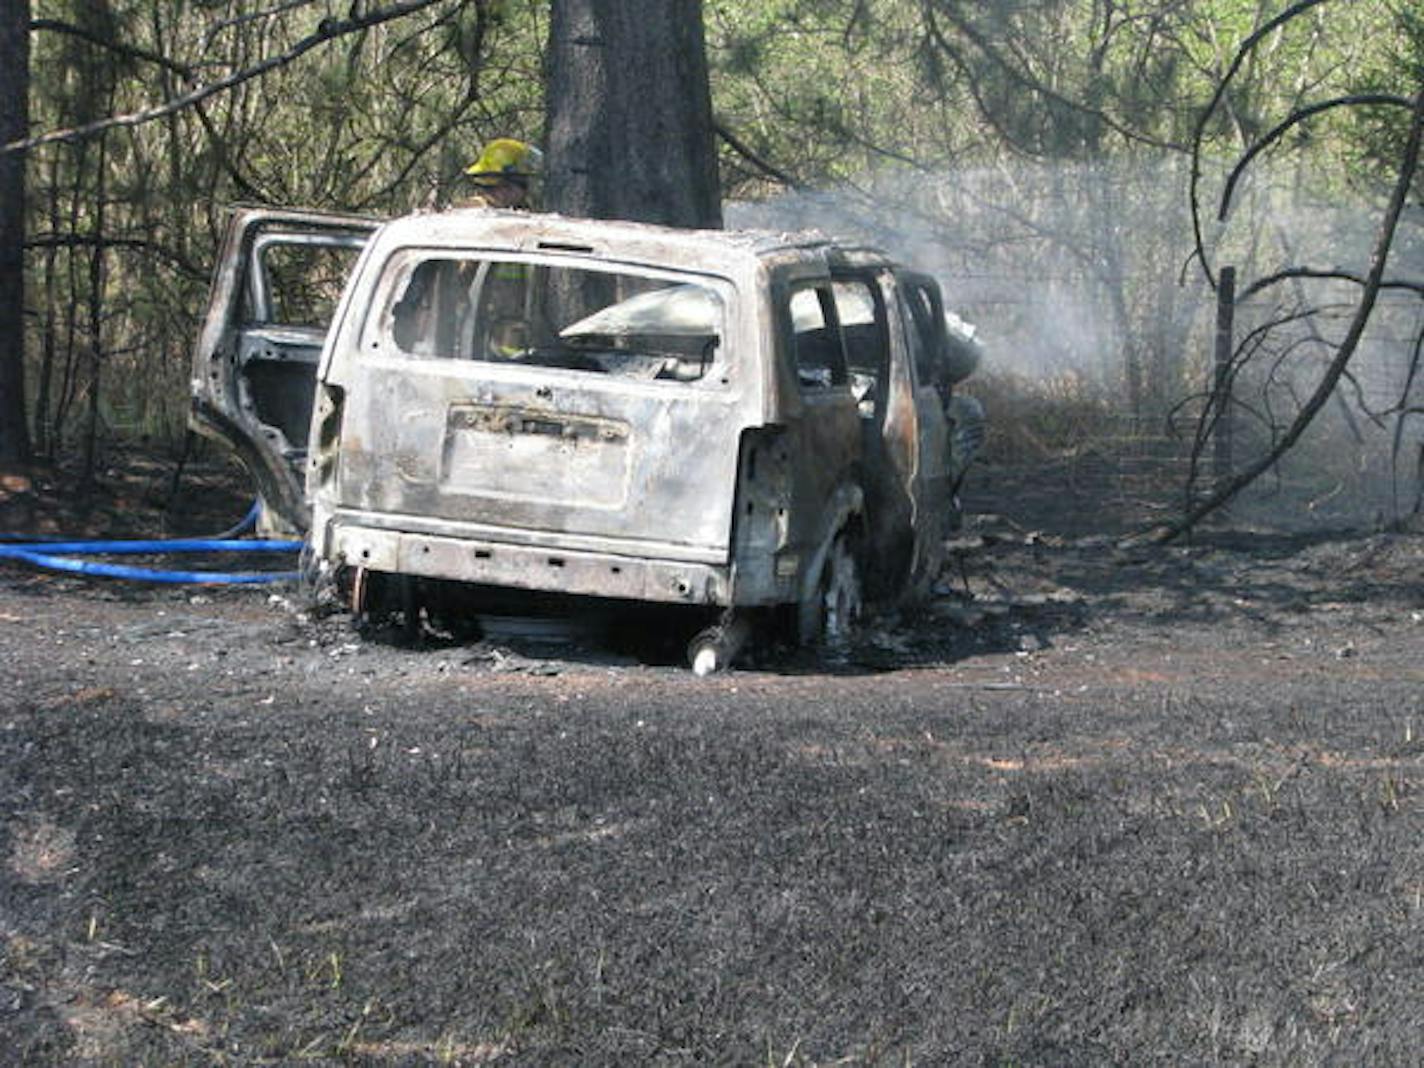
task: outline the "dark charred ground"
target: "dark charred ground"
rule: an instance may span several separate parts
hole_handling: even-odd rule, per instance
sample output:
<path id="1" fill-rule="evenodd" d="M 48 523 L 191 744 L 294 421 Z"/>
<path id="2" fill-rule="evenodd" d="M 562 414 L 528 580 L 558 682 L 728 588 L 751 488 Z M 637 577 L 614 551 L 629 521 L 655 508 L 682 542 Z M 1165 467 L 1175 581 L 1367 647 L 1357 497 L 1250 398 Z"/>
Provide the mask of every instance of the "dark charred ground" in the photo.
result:
<path id="1" fill-rule="evenodd" d="M 30 1063 L 791 1064 L 1418 1063 L 1424 1023 L 1424 537 L 1393 534 L 1323 537 L 1212 534 L 1185 548 L 1116 549 L 1108 539 L 1063 540 L 1000 482 L 1004 519 L 981 521 L 958 546 L 941 594 L 920 618 L 884 621 L 844 657 L 824 663 L 782 656 L 710 680 L 611 650 L 467 645 L 406 648 L 358 639 L 342 616 L 310 619 L 295 593 L 151 590 L 0 571 L 0 1047 Z M 152 508 L 164 479 L 155 476 L 132 495 Z"/>

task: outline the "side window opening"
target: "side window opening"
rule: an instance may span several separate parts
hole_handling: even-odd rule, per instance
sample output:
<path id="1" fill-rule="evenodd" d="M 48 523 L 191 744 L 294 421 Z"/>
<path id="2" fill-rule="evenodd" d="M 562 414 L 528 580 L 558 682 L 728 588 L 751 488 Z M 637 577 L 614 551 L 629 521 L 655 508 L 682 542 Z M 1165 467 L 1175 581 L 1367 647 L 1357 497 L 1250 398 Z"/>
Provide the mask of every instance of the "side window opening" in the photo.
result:
<path id="1" fill-rule="evenodd" d="M 943 315 L 937 295 L 925 285 L 911 282 L 901 289 L 902 299 L 908 312 L 907 341 L 909 345 L 917 383 L 938 388 L 940 376 L 937 363 Z"/>
<path id="2" fill-rule="evenodd" d="M 849 378 L 834 294 L 829 284 L 796 289 L 790 296 L 789 307 L 792 332 L 792 351 L 798 381 L 803 391 L 813 391 L 845 385 Z"/>
<path id="3" fill-rule="evenodd" d="M 306 235 L 271 233 L 259 237 L 254 246 L 253 275 L 245 297 L 243 316 L 246 321 L 282 326 L 293 326 L 324 330 L 330 323 L 347 279 L 365 239 L 334 235 Z"/>
<path id="4" fill-rule="evenodd" d="M 889 390 L 889 354 L 887 317 L 882 292 L 872 277 L 847 277 L 836 279 L 832 286 L 845 349 L 850 383 L 863 419 L 877 419 Z"/>

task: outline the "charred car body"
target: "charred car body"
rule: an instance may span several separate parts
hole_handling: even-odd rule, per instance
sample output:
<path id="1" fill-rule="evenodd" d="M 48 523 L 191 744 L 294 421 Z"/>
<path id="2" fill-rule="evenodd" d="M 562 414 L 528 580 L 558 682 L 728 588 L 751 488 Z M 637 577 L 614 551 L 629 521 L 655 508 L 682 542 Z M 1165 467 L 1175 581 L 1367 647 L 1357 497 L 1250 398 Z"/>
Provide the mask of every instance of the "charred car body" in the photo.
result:
<path id="1" fill-rule="evenodd" d="M 845 629 L 866 596 L 891 599 L 924 587 L 940 566 L 943 538 L 958 516 L 955 490 L 983 430 L 977 405 L 952 393 L 979 358 L 970 334 L 947 323 L 937 284 L 870 249 L 842 247 L 816 235 L 686 230 L 483 210 L 416 215 L 381 224 L 371 220 L 252 210 L 234 215 L 195 360 L 193 423 L 235 447 L 255 476 L 271 514 L 308 535 L 314 559 L 349 574 L 357 610 L 368 609 L 375 590 L 402 589 L 407 611 L 422 580 L 699 607 L 722 621 L 778 608 L 804 641 Z M 280 279 L 283 254 L 307 268 L 354 257 L 320 281 Z M 328 330 L 316 321 L 349 269 Z M 285 285 L 305 294 L 282 302 L 274 294 Z"/>

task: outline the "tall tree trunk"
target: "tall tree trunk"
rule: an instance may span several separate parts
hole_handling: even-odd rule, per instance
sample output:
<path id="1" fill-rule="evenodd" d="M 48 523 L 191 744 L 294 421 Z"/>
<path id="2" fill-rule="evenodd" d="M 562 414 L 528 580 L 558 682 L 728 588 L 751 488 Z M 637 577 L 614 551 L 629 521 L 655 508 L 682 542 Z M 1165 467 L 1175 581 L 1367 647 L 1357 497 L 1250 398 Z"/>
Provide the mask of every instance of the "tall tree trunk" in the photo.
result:
<path id="1" fill-rule="evenodd" d="M 44 310 L 41 328 L 40 362 L 36 385 L 34 428 L 35 432 L 34 446 L 40 457 L 53 460 L 56 445 L 50 413 L 52 388 L 59 333 L 59 301 L 58 246 L 52 243 L 45 251 L 43 274 L 43 298 Z M 47 208 L 48 229 L 51 236 L 61 233 L 60 166 L 61 152 L 51 152 L 48 169 Z"/>
<path id="2" fill-rule="evenodd" d="M 14 152 L 0 155 L 0 462 L 12 463 L 29 461 L 30 445 L 24 402 L 24 297 L 23 274 L 25 182 L 25 154 Z M 29 32 L 30 0 L 7 0 L 0 4 L 0 145 L 25 138 L 28 132 Z"/>
<path id="3" fill-rule="evenodd" d="M 697 227 L 720 227 L 721 208 L 700 0 L 553 0 L 546 63 L 547 126 L 545 206 L 566 214 Z"/>
<path id="4" fill-rule="evenodd" d="M 68 296 L 63 302 L 64 314 L 63 368 L 50 431 L 50 453 L 56 453 L 62 449 L 69 424 L 70 411 L 80 387 L 79 358 L 79 297 L 82 287 L 83 250 L 75 248 L 68 250 L 65 263 L 64 293 Z M 84 140 L 73 146 L 72 180 L 69 190 L 67 232 L 77 235 L 85 206 L 89 200 L 88 185 L 90 140 Z"/>
<path id="5" fill-rule="evenodd" d="M 105 258 L 103 239 L 107 219 L 108 191 L 109 134 L 105 133 L 98 136 L 98 151 L 91 228 L 94 243 L 88 267 L 88 353 L 90 369 L 90 394 L 83 439 L 81 485 L 86 489 L 92 486 L 96 471 L 102 376 L 105 356 L 103 330 L 104 322 Z M 112 91 L 108 94 L 107 110 L 112 111 L 114 95 Z"/>

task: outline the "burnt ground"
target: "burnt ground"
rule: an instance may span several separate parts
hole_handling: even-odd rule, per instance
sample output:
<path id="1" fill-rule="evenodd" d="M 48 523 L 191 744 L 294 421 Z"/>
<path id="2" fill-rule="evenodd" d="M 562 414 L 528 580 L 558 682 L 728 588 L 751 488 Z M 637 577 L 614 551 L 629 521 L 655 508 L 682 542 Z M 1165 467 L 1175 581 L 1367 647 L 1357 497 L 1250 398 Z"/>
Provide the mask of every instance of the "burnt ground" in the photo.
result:
<path id="1" fill-rule="evenodd" d="M 489 642 L 406 647 L 357 637 L 343 615 L 312 618 L 297 592 L 151 589 L 0 570 L 0 1048 L 22 1063 L 695 1064 L 1418 1064 L 1424 1004 L 1424 537 L 1389 533 L 1319 536 L 1212 533 L 1185 547 L 1121 549 L 1108 537 L 1066 538 L 1033 517 L 1031 483 L 1000 484 L 1003 518 L 979 520 L 958 543 L 939 595 L 918 618 L 882 620 L 848 653 L 824 662 L 782 653 L 710 680 L 625 649 Z M 154 523 L 162 473 L 140 476 L 113 522 Z M 192 503 L 217 510 L 220 478 Z M 36 523 L 55 508 L 29 501 Z"/>

